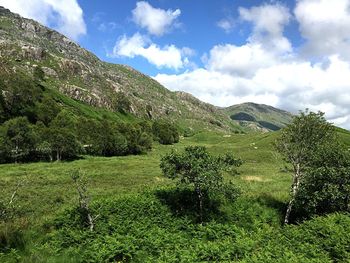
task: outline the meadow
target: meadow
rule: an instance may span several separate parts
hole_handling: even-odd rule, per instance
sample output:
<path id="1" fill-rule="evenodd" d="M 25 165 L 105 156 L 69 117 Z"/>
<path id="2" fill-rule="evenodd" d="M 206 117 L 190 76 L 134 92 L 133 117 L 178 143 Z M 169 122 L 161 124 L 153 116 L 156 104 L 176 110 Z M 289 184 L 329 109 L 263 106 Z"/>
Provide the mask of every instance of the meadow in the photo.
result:
<path id="1" fill-rule="evenodd" d="M 221 133 L 203 132 L 190 137 L 181 138 L 180 142 L 170 146 L 155 144 L 153 149 L 148 154 L 107 158 L 84 156 L 79 160 L 68 162 L 45 162 L 21 164 L 5 164 L 0 166 L 0 185 L 2 202 L 8 200 L 19 182 L 21 182 L 15 201 L 15 216 L 11 221 L 1 224 L 0 242 L 8 246 L 0 250 L 0 262 L 219 262 L 350 262 L 350 256 L 350 220 L 347 214 L 334 214 L 287 226 L 281 224 L 289 194 L 291 175 L 289 169 L 274 149 L 272 144 L 278 133 L 254 134 L 234 134 L 226 135 Z M 180 150 L 190 145 L 206 146 L 211 153 L 216 154 L 229 152 L 245 161 L 236 174 L 225 173 L 225 179 L 230 180 L 241 189 L 241 194 L 235 202 L 224 204 L 201 224 L 194 221 L 190 211 L 179 213 L 163 195 L 176 196 L 176 183 L 164 177 L 159 167 L 160 158 L 173 149 Z M 85 175 L 92 209 L 99 217 L 96 221 L 96 228 L 93 233 L 81 226 L 76 210 L 78 195 L 71 179 L 71 173 L 78 169 Z M 341 132 L 342 141 L 350 143 L 350 135 L 345 132 Z"/>

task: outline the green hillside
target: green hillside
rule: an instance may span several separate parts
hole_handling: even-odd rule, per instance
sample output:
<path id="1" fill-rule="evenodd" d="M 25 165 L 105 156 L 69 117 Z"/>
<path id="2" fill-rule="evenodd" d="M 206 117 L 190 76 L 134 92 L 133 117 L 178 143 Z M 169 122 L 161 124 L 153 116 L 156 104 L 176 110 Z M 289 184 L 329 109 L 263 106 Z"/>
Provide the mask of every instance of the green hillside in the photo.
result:
<path id="1" fill-rule="evenodd" d="M 234 121 L 239 122 L 242 126 L 250 128 L 254 130 L 271 131 L 275 131 L 280 129 L 290 122 L 292 118 L 292 114 L 286 111 L 281 110 L 267 105 L 262 104 L 250 103 L 245 103 L 241 104 L 235 105 L 225 108 L 221 110 L 230 117 Z"/>

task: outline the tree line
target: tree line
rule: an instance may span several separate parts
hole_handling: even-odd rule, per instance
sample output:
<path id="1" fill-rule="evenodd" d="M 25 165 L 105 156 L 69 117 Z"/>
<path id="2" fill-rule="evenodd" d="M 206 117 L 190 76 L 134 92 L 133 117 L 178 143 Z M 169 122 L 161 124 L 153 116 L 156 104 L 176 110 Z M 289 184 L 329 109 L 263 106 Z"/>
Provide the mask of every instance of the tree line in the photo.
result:
<path id="1" fill-rule="evenodd" d="M 55 99 L 42 82 L 39 74 L 34 74 L 34 79 L 22 74 L 7 75 L 2 72 L 0 80 L 0 162 L 14 162 L 67 160 L 76 158 L 82 154 L 101 156 L 115 156 L 145 153 L 151 149 L 153 141 L 158 141 L 163 144 L 171 144 L 179 141 L 179 133 L 177 127 L 167 120 L 157 120 L 153 121 L 139 120 L 127 122 L 108 120 L 107 116 L 99 116 L 99 119 L 78 115 L 65 106 L 63 102 Z M 119 112 L 127 114 L 123 106 Z"/>

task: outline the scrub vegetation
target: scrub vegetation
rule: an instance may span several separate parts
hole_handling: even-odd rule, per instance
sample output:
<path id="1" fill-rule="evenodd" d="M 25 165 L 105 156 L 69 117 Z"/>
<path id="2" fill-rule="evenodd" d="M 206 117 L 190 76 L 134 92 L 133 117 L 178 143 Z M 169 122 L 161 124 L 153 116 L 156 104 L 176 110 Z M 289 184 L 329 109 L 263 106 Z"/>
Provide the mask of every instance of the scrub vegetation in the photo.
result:
<path id="1" fill-rule="evenodd" d="M 347 194 L 341 188 L 349 187 L 349 168 L 320 167 L 310 170 L 304 184 L 300 186 L 300 197 L 293 210 L 290 225 L 283 224 L 293 175 L 292 166 L 285 162 L 275 149 L 274 143 L 281 133 L 233 134 L 229 136 L 221 133 L 202 132 L 190 137 L 184 137 L 179 143 L 169 146 L 156 143 L 151 151 L 145 155 L 134 155 L 108 158 L 87 156 L 72 162 L 47 162 L 8 164 L 0 165 L 0 183 L 3 190 L 1 207 L 7 212 L 1 219 L 1 251 L 0 258 L 2 262 L 216 262 L 346 262 L 350 260 L 349 235 L 350 218 L 343 197 Z M 226 169 L 222 175 L 225 183 L 231 182 L 234 198 L 229 200 L 219 195 L 205 195 L 201 221 L 199 215 L 198 196 L 191 181 L 185 180 L 181 185 L 163 175 L 160 163 L 175 163 L 170 160 L 194 154 L 192 150 L 212 160 L 219 160 L 223 153 L 229 153 L 244 161 L 241 166 L 232 170 Z M 92 231 L 86 212 L 82 207 L 81 196 L 71 174 L 78 174 L 83 181 L 88 199 L 88 212 L 94 218 Z M 349 148 L 350 134 L 342 130 L 340 142 Z M 326 210 L 319 209 L 328 200 L 342 201 Z M 322 189 L 305 202 L 305 192 L 315 191 L 318 186 Z M 329 189 L 333 191 L 331 195 L 334 199 L 322 198 Z M 9 206 L 9 201 L 16 190 L 15 196 Z M 165 168 L 167 176 L 170 170 Z"/>

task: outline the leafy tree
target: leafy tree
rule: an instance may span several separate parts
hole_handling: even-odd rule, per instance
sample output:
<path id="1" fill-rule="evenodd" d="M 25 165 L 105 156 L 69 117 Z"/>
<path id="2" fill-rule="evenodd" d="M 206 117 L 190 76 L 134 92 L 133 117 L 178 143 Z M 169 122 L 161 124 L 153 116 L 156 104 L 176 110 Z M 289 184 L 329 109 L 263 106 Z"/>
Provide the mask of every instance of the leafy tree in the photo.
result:
<path id="1" fill-rule="evenodd" d="M 145 131 L 145 127 L 147 128 L 147 126 L 144 126 L 136 124 L 119 124 L 118 126 L 118 130 L 127 138 L 128 146 L 128 153 L 134 154 L 138 154 L 143 153 L 151 149 L 152 147 L 152 137 Z"/>
<path id="2" fill-rule="evenodd" d="M 335 137 L 335 131 L 334 126 L 327 122 L 324 117 L 324 113 L 320 112 L 316 113 L 306 110 L 293 118 L 292 122 L 288 126 L 282 130 L 280 137 L 276 140 L 275 145 L 277 151 L 281 153 L 285 160 L 291 164 L 293 168 L 293 178 L 291 188 L 291 198 L 289 202 L 285 216 L 284 223 L 288 223 L 289 219 L 296 196 L 299 190 L 301 181 L 305 175 L 306 169 L 311 166 L 312 166 L 315 161 L 315 155 L 324 145 L 328 145 L 334 141 Z"/>
<path id="3" fill-rule="evenodd" d="M 122 113 L 126 113 L 131 111 L 131 103 L 127 96 L 122 92 L 117 92 L 116 97 L 116 103 L 115 101 L 116 107 L 115 105 L 116 110 Z"/>
<path id="4" fill-rule="evenodd" d="M 50 161 L 51 163 L 53 160 L 53 148 L 51 144 L 47 141 L 42 141 L 37 145 L 36 149 L 41 159 L 42 157 L 44 160 L 48 158 Z"/>
<path id="5" fill-rule="evenodd" d="M 57 116 L 60 111 L 60 110 L 56 102 L 51 97 L 46 95 L 47 96 L 44 96 L 42 100 L 36 104 L 36 110 L 37 118 L 38 120 L 43 122 L 45 125 L 49 125 L 50 122 Z"/>
<path id="6" fill-rule="evenodd" d="M 228 191 L 231 189 L 224 182 L 222 172 L 232 166 L 237 167 L 241 165 L 242 161 L 233 157 L 232 155 L 227 154 L 224 156 L 215 157 L 208 153 L 205 147 L 197 146 L 190 146 L 185 148 L 184 152 L 180 153 L 173 151 L 162 158 L 160 166 L 165 176 L 172 179 L 179 178 L 180 182 L 183 184 L 192 186 L 197 196 L 198 207 L 201 223 L 203 220 L 203 204 L 204 198 L 207 194 L 220 192 L 226 194 L 226 197 L 234 198 L 237 194 L 237 191 Z"/>
<path id="7" fill-rule="evenodd" d="M 73 159 L 77 157 L 82 151 L 82 148 L 73 132 L 72 133 L 69 129 L 63 128 L 49 128 L 48 133 L 49 140 L 48 142 L 53 152 L 56 156 L 56 161 L 60 161 L 63 159 Z"/>
<path id="8" fill-rule="evenodd" d="M 25 160 L 30 154 L 30 153 L 34 151 L 37 140 L 33 128 L 26 117 L 18 117 L 8 121 L 4 123 L 2 133 L 2 142 L 1 149 L 2 159 L 10 158 L 16 162 Z"/>
<path id="9" fill-rule="evenodd" d="M 124 135 L 119 132 L 116 127 L 111 121 L 103 120 L 102 122 L 96 125 L 96 129 L 97 133 L 93 133 L 95 138 L 92 138 L 92 150 L 94 154 L 106 156 L 115 156 L 126 155 L 128 147 L 127 140 Z"/>
<path id="10" fill-rule="evenodd" d="M 82 152 L 82 148 L 81 145 L 77 139 L 76 134 L 76 117 L 68 111 L 62 110 L 50 124 L 49 128 L 47 131 L 48 143 L 51 145 L 52 149 L 56 156 L 56 160 L 59 161 L 63 159 L 63 158 L 67 159 L 76 158 L 78 154 Z"/>
<path id="11" fill-rule="evenodd" d="M 152 130 L 154 135 L 158 141 L 162 144 L 170 144 L 177 143 L 179 140 L 179 134 L 176 127 L 171 123 L 165 120 L 157 120 L 153 123 Z"/>
<path id="12" fill-rule="evenodd" d="M 35 122 L 36 118 L 35 107 L 35 103 L 41 99 L 43 92 L 43 87 L 32 79 L 19 73 L 9 76 L 0 72 L 0 88 L 2 95 L 2 99 L 0 99 L 1 107 L 5 114 L 5 119 L 7 120 L 14 117 L 25 116 L 32 122 Z"/>
<path id="13" fill-rule="evenodd" d="M 301 217 L 309 217 L 313 215 L 320 215 L 333 212 L 342 211 L 350 211 L 350 153 L 340 142 L 335 139 L 333 142 L 321 146 L 313 156 L 313 161 L 310 167 L 306 170 L 305 175 L 301 180 L 300 187 L 295 199 L 295 207 L 297 215 Z"/>

